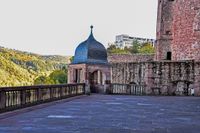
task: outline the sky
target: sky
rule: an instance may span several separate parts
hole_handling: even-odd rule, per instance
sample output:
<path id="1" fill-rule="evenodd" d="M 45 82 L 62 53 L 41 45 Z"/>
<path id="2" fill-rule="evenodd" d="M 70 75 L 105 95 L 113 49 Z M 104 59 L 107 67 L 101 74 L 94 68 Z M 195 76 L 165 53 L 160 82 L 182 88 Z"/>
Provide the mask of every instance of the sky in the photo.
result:
<path id="1" fill-rule="evenodd" d="M 115 41 L 115 36 L 121 34 L 127 34 L 136 37 L 156 38 L 156 30 L 157 8 L 157 0 L 0 0 L 0 46 L 25 51 L 46 55 L 74 55 L 75 49 L 80 43 L 88 38 L 90 31 L 90 25 L 94 26 L 93 32 L 96 39 L 107 47 L 107 44 Z"/>

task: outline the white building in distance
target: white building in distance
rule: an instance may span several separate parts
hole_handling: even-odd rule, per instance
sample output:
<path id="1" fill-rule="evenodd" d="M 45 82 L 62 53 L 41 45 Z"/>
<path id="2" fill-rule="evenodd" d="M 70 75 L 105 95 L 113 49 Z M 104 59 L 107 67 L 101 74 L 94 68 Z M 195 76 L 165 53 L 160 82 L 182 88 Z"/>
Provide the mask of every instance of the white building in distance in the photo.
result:
<path id="1" fill-rule="evenodd" d="M 128 47 L 128 48 L 132 46 L 133 42 L 136 41 L 140 43 L 141 44 L 148 43 L 152 44 L 153 47 L 155 45 L 155 41 L 154 39 L 142 38 L 136 37 L 132 37 L 128 35 L 123 34 L 121 35 L 117 35 L 116 37 L 115 44 L 118 48 L 122 48 L 122 49 L 126 47 Z"/>

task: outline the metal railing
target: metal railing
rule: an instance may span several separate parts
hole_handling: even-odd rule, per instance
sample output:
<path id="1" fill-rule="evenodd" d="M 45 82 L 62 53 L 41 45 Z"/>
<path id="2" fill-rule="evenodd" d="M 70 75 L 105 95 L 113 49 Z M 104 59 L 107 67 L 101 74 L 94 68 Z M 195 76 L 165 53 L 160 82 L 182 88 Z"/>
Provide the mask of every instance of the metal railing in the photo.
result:
<path id="1" fill-rule="evenodd" d="M 0 112 L 3 112 L 16 109 L 34 105 L 42 103 L 47 102 L 53 101 L 66 98 L 80 95 L 85 94 L 85 84 L 66 84 L 64 85 L 48 85 L 32 86 L 12 87 L 4 87 L 0 88 Z"/>
<path id="2" fill-rule="evenodd" d="M 145 87 L 143 85 L 129 84 L 122 84 L 112 83 L 110 86 L 109 94 L 110 92 L 110 94 L 114 94 L 129 95 L 143 95 L 147 94 L 145 92 Z"/>

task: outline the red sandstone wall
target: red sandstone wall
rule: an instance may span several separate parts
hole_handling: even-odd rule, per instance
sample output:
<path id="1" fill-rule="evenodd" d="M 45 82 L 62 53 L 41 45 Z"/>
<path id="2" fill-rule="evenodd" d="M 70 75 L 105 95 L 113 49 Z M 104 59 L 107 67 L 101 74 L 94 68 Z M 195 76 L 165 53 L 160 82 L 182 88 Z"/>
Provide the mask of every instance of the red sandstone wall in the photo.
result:
<path id="1" fill-rule="evenodd" d="M 173 31 L 173 35 L 172 50 L 173 60 L 200 60 L 200 0 L 176 0 L 176 2 L 174 6 L 174 14 Z"/>
<path id="2" fill-rule="evenodd" d="M 142 62 L 149 61 L 153 61 L 154 57 L 154 54 L 147 55 L 141 54 L 114 54 L 116 55 L 112 55 L 108 56 L 108 59 L 109 63 L 113 63 L 128 62 Z"/>
<path id="3" fill-rule="evenodd" d="M 165 60 L 166 58 L 167 52 L 171 52 L 171 48 L 172 38 L 173 14 L 173 6 L 174 2 L 169 2 L 169 0 L 158 0 L 158 5 L 157 22 L 157 41 L 155 47 L 156 45 L 156 54 L 154 59 L 157 60 Z"/>
<path id="4" fill-rule="evenodd" d="M 157 38 L 156 53 L 155 60 L 162 60 L 166 58 L 166 52 L 171 51 L 172 53 L 172 60 L 176 61 L 183 60 L 194 60 L 199 61 L 200 59 L 200 0 L 173 0 L 175 1 L 169 0 L 158 0 L 158 10 L 157 31 Z"/>
<path id="5" fill-rule="evenodd" d="M 162 96 L 163 95 L 172 95 L 174 94 L 179 95 L 183 95 L 184 90 L 188 90 L 188 94 L 190 95 L 192 87 L 193 88 L 195 89 L 195 95 L 196 95 L 200 96 L 200 62 L 187 61 L 179 61 L 175 62 L 169 61 L 159 61 L 161 62 L 157 62 L 129 63 L 112 63 L 111 66 L 111 71 L 112 83 L 128 84 L 132 82 L 136 83 L 137 84 L 145 86 L 145 89 L 147 94 L 151 94 L 152 92 L 152 88 L 160 88 Z"/>

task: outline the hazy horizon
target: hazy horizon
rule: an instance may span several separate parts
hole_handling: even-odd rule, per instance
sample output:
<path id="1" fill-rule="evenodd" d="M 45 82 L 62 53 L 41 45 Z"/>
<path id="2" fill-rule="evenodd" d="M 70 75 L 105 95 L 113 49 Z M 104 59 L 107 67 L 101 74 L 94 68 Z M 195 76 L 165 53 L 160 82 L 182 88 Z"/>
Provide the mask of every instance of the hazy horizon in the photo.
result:
<path id="1" fill-rule="evenodd" d="M 0 25 L 0 46 L 8 48 L 44 55 L 73 55 L 76 47 L 89 36 L 90 30 L 90 25 L 94 25 L 94 34 L 95 38 L 106 46 L 110 42 L 114 42 L 116 35 L 123 34 L 127 34 L 135 37 L 156 38 L 156 28 L 157 6 L 157 0 L 117 0 L 119 1 L 111 0 L 108 1 L 104 0 L 86 0 L 82 1 L 78 0 L 29 0 L 31 1 L 23 0 L 0 0 L 0 14 L 1 18 Z"/>

